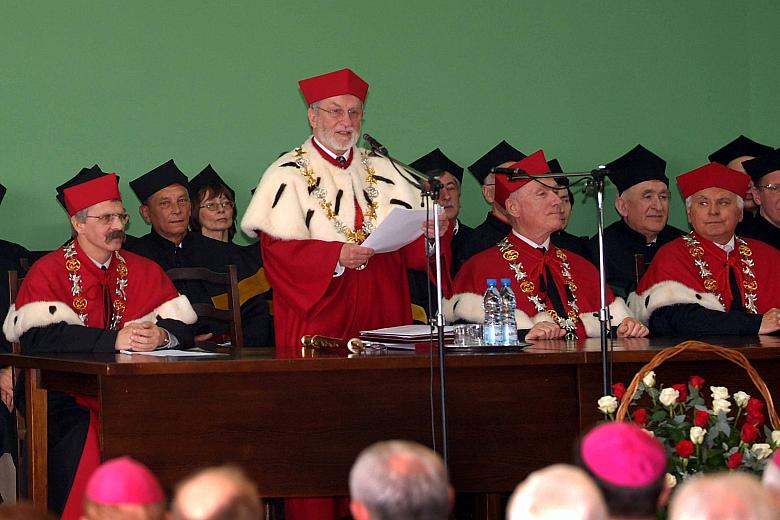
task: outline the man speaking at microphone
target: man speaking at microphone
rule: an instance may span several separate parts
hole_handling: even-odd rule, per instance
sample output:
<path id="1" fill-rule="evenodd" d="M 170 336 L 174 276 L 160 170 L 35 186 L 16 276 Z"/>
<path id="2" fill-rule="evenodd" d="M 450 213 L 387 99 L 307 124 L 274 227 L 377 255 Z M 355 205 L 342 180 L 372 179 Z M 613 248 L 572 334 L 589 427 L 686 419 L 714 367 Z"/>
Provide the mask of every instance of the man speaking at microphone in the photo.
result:
<path id="1" fill-rule="evenodd" d="M 302 145 L 278 158 L 263 174 L 240 226 L 247 234 L 260 234 L 268 279 L 274 290 L 274 314 L 277 356 L 288 357 L 298 355 L 302 335 L 316 334 L 347 339 L 358 335 L 360 330 L 412 323 L 411 305 L 406 278 L 406 269 L 426 269 L 427 256 L 424 236 L 395 252 L 379 253 L 360 244 L 396 208 L 417 209 L 421 207 L 419 190 L 387 160 L 357 147 L 368 84 L 348 68 L 299 81 L 299 86 L 308 105 L 308 120 L 313 133 Z M 440 233 L 447 231 L 447 219 L 441 215 Z M 432 221 L 425 228 L 433 229 Z"/>

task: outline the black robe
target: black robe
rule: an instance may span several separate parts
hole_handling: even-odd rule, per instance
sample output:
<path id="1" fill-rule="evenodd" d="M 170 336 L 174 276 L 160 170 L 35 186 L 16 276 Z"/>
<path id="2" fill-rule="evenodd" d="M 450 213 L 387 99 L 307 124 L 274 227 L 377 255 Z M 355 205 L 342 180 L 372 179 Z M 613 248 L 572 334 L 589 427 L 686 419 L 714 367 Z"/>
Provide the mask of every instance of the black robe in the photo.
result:
<path id="1" fill-rule="evenodd" d="M 588 246 L 589 238 L 571 234 L 564 229 L 551 234 L 550 239 L 553 245 L 566 250 L 573 252 L 595 264 L 590 257 L 590 252 Z"/>
<path id="2" fill-rule="evenodd" d="M 512 228 L 510 224 L 502 221 L 491 212 L 487 214 L 485 221 L 472 230 L 455 251 L 454 263 L 459 267 L 466 261 L 473 256 L 495 245 L 508 235 Z"/>
<path id="3" fill-rule="evenodd" d="M 764 242 L 780 250 L 780 228 L 774 225 L 761 214 L 749 220 L 748 224 L 742 225 L 745 219 L 743 217 L 743 222 L 737 228 L 737 236 L 752 238 Z"/>
<path id="4" fill-rule="evenodd" d="M 681 230 L 669 225 L 665 226 L 653 243 L 648 244 L 644 235 L 633 230 L 621 219 L 604 229 L 604 243 L 606 278 L 607 283 L 615 295 L 625 299 L 636 287 L 635 254 L 644 254 L 644 263 L 650 263 L 660 247 L 685 233 Z M 589 257 L 598 266 L 598 236 L 594 235 L 588 243 Z"/>
<path id="5" fill-rule="evenodd" d="M 436 287 L 431 278 L 435 278 L 435 272 L 432 272 L 430 277 L 427 271 L 407 270 L 413 318 L 414 322 L 420 324 L 427 324 L 437 311 Z M 454 234 L 451 243 L 453 260 L 450 270 L 450 274 L 453 280 L 463 262 L 458 263 L 459 253 L 461 249 L 469 240 L 474 230 L 458 220 L 457 230 Z"/>
<path id="6" fill-rule="evenodd" d="M 258 244 L 245 248 L 231 243 L 214 240 L 196 232 L 188 232 L 179 247 L 152 230 L 149 234 L 143 236 L 126 245 L 127 249 L 155 261 L 165 270 L 182 267 L 205 267 L 217 272 L 225 272 L 227 264 L 235 264 L 237 268 L 239 283 L 255 276 L 264 277 Z M 245 345 L 250 346 L 268 346 L 274 344 L 273 333 L 273 324 L 269 309 L 267 293 L 250 296 L 241 306 L 241 313 Z M 212 297 L 226 293 L 224 287 L 219 285 L 195 281 L 179 281 L 174 283 L 180 293 L 186 295 L 191 303 L 213 303 Z M 208 333 L 225 334 L 229 331 L 225 323 L 206 319 L 200 319 L 196 325 L 196 334 Z"/>

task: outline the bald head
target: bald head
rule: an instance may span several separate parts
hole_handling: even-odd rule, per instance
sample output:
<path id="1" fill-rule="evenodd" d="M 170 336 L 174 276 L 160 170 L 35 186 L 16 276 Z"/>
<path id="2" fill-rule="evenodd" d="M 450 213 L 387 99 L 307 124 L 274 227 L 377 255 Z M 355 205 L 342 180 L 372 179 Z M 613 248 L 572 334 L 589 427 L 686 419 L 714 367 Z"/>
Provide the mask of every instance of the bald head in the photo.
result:
<path id="1" fill-rule="evenodd" d="M 756 478 L 748 474 L 736 472 L 699 475 L 688 479 L 674 495 L 669 508 L 669 520 L 768 520 L 778 518 L 778 512 L 769 491 L 763 488 Z"/>
<path id="2" fill-rule="evenodd" d="M 557 464 L 532 473 L 517 487 L 510 500 L 507 512 L 507 520 L 604 520 L 608 518 L 607 508 L 598 487 L 584 471 L 576 467 L 562 464 Z"/>
<path id="3" fill-rule="evenodd" d="M 258 492 L 256 487 L 239 468 L 232 466 L 223 466 L 203 470 L 184 481 L 178 487 L 173 501 L 172 512 L 174 520 L 219 520 L 223 519 L 252 520 L 261 518 L 262 509 Z"/>
<path id="4" fill-rule="evenodd" d="M 447 518 L 451 507 L 452 495 L 446 469 L 441 459 L 436 453 L 424 446 L 409 441 L 385 441 L 373 445 L 365 449 L 358 457 L 350 472 L 349 485 L 352 502 L 350 507 L 353 515 L 357 520 L 388 520 L 413 518 L 434 520 Z"/>

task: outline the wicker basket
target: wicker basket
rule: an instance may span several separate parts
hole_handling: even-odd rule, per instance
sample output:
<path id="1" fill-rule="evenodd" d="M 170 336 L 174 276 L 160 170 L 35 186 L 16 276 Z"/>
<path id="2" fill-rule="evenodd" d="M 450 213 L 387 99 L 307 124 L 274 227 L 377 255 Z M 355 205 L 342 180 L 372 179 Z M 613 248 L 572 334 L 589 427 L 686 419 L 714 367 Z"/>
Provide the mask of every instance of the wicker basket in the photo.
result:
<path id="1" fill-rule="evenodd" d="M 666 361 L 684 352 L 706 352 L 716 355 L 742 367 L 747 373 L 754 384 L 761 394 L 765 402 L 768 416 L 773 429 L 780 429 L 780 420 L 775 410 L 772 397 L 765 382 L 743 354 L 738 351 L 698 341 L 686 341 L 675 346 L 661 351 L 656 355 L 636 373 L 624 394 L 616 414 L 616 420 L 621 421 L 625 419 L 630 404 L 639 384 L 648 372 L 653 370 Z"/>

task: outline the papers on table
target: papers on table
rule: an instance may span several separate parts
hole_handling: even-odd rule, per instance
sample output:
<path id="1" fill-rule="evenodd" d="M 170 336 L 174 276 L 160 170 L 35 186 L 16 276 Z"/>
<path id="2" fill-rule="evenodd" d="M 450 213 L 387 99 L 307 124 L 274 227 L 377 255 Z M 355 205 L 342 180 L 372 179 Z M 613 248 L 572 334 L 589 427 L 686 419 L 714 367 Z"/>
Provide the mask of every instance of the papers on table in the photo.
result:
<path id="1" fill-rule="evenodd" d="M 425 325 L 407 325 L 403 326 L 390 327 L 363 331 L 360 332 L 360 338 L 370 341 L 389 342 L 397 343 L 406 342 L 414 343 L 428 341 L 437 337 L 436 331 L 431 335 L 431 326 Z M 445 335 L 445 339 L 451 342 L 454 337 L 453 326 L 445 326 L 444 331 Z"/>
<path id="2" fill-rule="evenodd" d="M 382 222 L 361 245 L 373 249 L 378 253 L 395 251 L 415 240 L 422 235 L 422 228 L 428 212 L 424 209 L 412 210 L 401 208 L 394 208 Z"/>
<path id="3" fill-rule="evenodd" d="M 197 349 L 187 350 L 167 349 L 144 352 L 126 349 L 119 352 L 128 355 L 140 355 L 158 357 L 203 357 L 224 356 L 225 354 L 215 352 L 211 352 L 195 348 Z"/>

